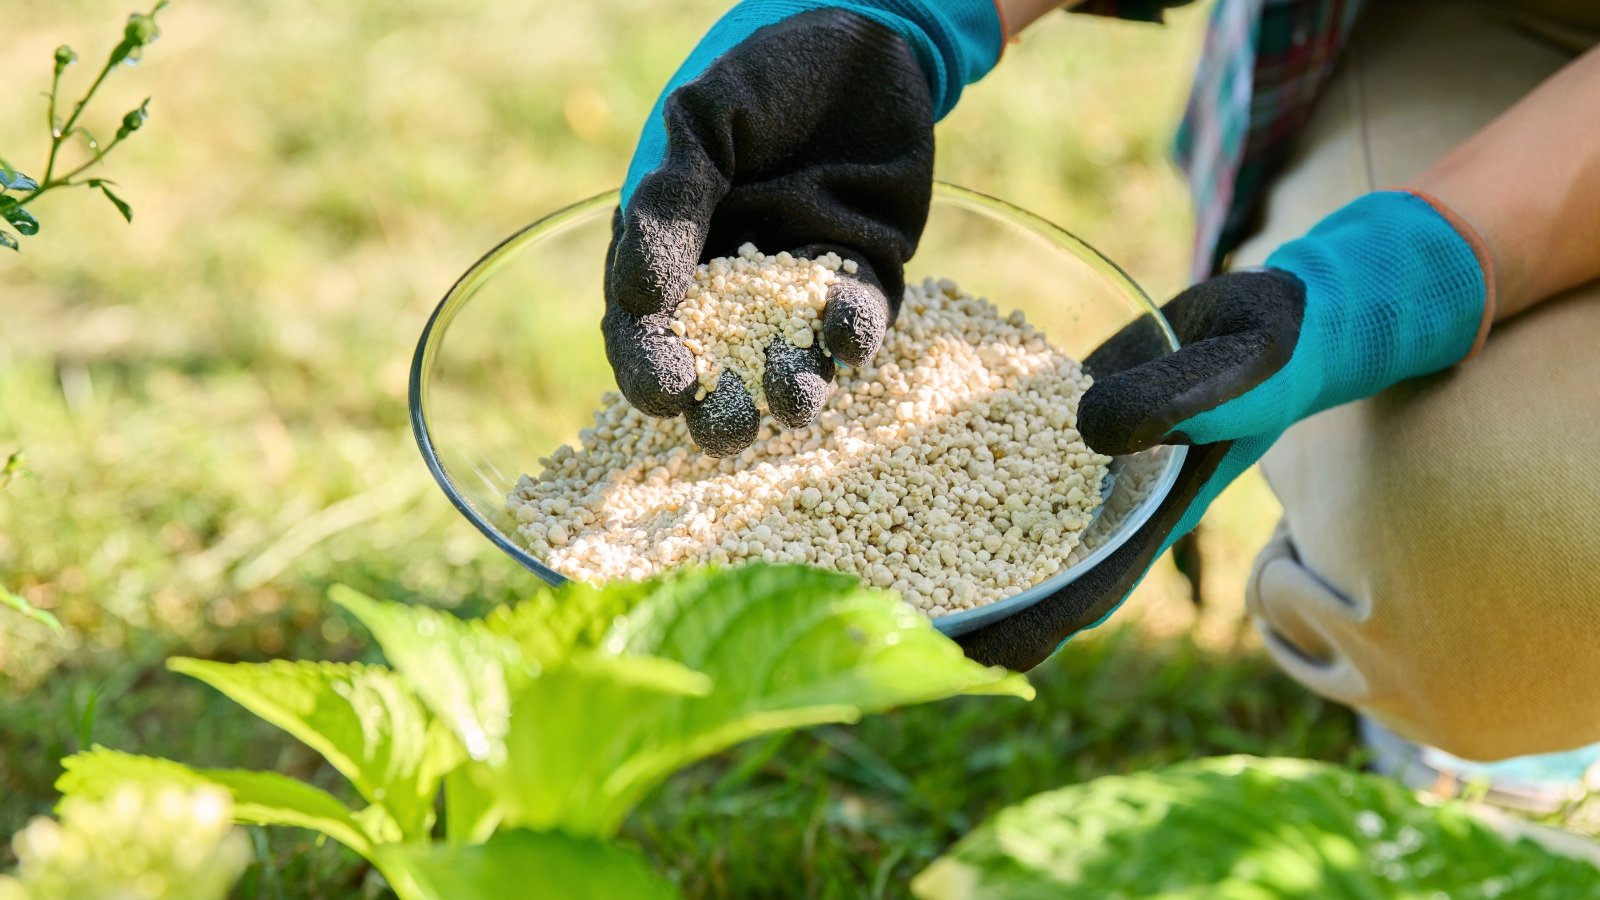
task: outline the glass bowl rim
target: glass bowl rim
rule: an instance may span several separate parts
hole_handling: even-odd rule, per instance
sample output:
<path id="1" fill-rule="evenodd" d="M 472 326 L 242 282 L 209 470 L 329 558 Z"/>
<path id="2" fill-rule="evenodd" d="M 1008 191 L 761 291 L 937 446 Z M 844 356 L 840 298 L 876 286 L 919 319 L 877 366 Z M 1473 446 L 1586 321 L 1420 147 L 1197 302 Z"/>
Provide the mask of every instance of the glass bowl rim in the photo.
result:
<path id="1" fill-rule="evenodd" d="M 508 539 L 501 530 L 483 518 L 457 489 L 438 454 L 424 407 L 424 383 L 431 361 L 452 321 L 465 305 L 464 287 L 483 280 L 499 263 L 537 237 L 618 202 L 619 190 L 614 189 L 579 201 L 548 214 L 515 231 L 491 248 L 457 278 L 431 313 L 414 350 L 408 381 L 408 412 L 415 441 L 432 476 L 455 508 L 499 549 L 547 583 L 557 587 L 571 580 Z M 949 635 L 961 634 L 1031 606 L 1068 585 L 1091 570 L 1136 533 L 1170 492 L 1189 449 L 1182 445 L 1168 445 L 1168 458 L 1152 491 L 1117 528 L 1114 536 L 1074 565 L 1022 591 L 986 605 L 930 618 L 937 629 Z M 1176 350 L 1180 343 L 1161 310 L 1121 267 L 1071 232 L 1038 215 L 990 195 L 942 181 L 934 181 L 934 197 L 974 207 L 1040 234 L 1068 251 L 1115 285 L 1156 322 L 1171 349 Z"/>

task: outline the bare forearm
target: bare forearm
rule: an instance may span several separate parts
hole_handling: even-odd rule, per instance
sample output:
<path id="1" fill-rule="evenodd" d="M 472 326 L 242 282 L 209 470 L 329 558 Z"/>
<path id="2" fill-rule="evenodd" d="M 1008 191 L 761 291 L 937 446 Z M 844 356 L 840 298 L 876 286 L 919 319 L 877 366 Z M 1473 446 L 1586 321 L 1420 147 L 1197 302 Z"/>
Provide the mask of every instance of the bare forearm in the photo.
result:
<path id="1" fill-rule="evenodd" d="M 1077 5 L 1084 0 L 995 0 L 1004 20 L 1008 39 L 1015 37 L 1033 23 L 1051 11 Z"/>
<path id="2" fill-rule="evenodd" d="M 1437 197 L 1475 227 L 1487 243 L 1494 262 L 1497 302 L 1496 319 L 1504 319 L 1567 289 L 1600 278 L 1600 49 L 1592 50 L 1563 69 L 1407 185 Z"/>

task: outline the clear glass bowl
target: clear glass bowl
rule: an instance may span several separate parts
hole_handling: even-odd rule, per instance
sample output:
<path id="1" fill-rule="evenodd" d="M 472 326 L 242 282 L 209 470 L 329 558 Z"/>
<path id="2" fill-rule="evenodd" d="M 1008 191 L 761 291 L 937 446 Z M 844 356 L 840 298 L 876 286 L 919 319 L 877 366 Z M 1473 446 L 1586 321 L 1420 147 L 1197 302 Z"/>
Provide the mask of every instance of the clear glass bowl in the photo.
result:
<path id="1" fill-rule="evenodd" d="M 603 308 L 602 272 L 616 192 L 582 201 L 533 223 L 491 250 L 459 279 L 432 314 L 416 350 L 410 377 L 410 413 L 415 436 L 429 469 L 454 506 L 509 556 L 553 585 L 567 580 L 518 544 L 503 505 L 521 473 L 538 474 L 539 460 L 589 425 L 601 392 L 614 388 L 598 325 Z M 1081 360 L 1124 325 L 1141 319 L 1166 342 L 1161 354 L 1176 348 L 1176 338 L 1154 304 L 1124 272 L 1084 242 L 1043 219 L 994 198 L 950 185 L 938 184 L 919 252 L 907 267 L 907 283 L 929 277 L 954 279 L 967 291 L 993 299 L 1003 313 L 1019 308 L 1062 351 Z M 1184 456 L 1184 447 L 1164 447 L 1116 460 L 1106 506 L 1117 514 L 1100 516 L 1086 534 L 1078 560 L 1041 583 L 1000 601 L 934 619 L 943 632 L 957 635 L 1032 605 L 1088 572 L 1143 524 L 1170 489 Z"/>

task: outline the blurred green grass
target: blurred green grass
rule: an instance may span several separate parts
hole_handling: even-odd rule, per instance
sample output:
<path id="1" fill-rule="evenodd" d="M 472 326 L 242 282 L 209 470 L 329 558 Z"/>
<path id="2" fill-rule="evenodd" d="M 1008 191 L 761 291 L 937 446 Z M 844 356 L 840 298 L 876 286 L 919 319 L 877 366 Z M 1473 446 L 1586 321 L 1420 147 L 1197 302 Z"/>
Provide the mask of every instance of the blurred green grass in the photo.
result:
<path id="1" fill-rule="evenodd" d="M 137 216 L 130 228 L 94 196 L 57 195 L 41 204 L 42 234 L 0 262 L 0 452 L 26 448 L 34 475 L 0 495 L 0 581 L 67 624 L 65 640 L 14 616 L 0 620 L 0 836 L 51 805 L 58 757 L 91 741 L 203 763 L 271 767 L 336 786 L 307 750 L 160 667 L 164 655 L 357 657 L 366 640 L 321 599 L 335 580 L 380 595 L 475 610 L 534 589 L 535 582 L 480 538 L 434 489 L 410 441 L 403 398 L 409 355 L 429 311 L 457 274 L 500 238 L 543 213 L 616 184 L 656 88 L 726 3 L 697 0 L 609 0 L 598 4 L 240 0 L 178 3 L 164 13 L 164 36 L 140 65 L 108 82 L 100 125 L 152 94 L 152 121 L 108 166 Z M 1070 781 L 1218 751 L 1345 757 L 1352 751 L 1347 718 L 1274 672 L 1243 627 L 1238 600 L 1250 558 L 1277 516 L 1269 494 L 1247 479 L 1216 508 L 1207 537 L 1209 607 L 1197 615 L 1180 580 L 1163 563 L 1115 626 L 1084 638 L 1033 677 L 1042 694 L 1033 704 L 969 700 L 746 748 L 687 773 L 654 798 L 629 832 L 696 896 L 898 896 L 906 879 L 962 831 L 1005 802 Z M 939 129 L 938 176 L 1018 203 L 1084 236 L 1160 298 L 1182 286 L 1190 224 L 1183 187 L 1164 156 L 1198 46 L 1203 9 L 1187 9 L 1160 27 L 1055 15 L 1032 31 Z M 42 91 L 53 47 L 68 40 L 89 60 L 111 45 L 128 6 L 104 0 L 10 0 L 1 64 L 0 147 L 25 171 L 43 156 Z M 242 897 L 359 896 L 367 874 L 350 855 L 292 833 L 260 837 L 262 860 L 245 879 Z M 483 372 L 484 392 L 517 390 Z"/>

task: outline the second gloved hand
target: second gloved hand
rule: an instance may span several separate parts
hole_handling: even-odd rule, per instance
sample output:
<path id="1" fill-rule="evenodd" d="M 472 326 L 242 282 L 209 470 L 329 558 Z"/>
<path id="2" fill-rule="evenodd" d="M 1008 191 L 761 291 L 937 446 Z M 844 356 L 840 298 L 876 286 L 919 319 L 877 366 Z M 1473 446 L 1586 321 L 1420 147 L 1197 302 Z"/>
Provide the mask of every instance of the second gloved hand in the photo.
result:
<path id="1" fill-rule="evenodd" d="M 1043 661 L 1073 634 L 1107 619 L 1176 539 L 1194 528 L 1211 502 L 1296 422 L 1325 409 L 1376 393 L 1404 379 L 1439 371 L 1461 360 L 1482 336 L 1493 313 L 1488 250 L 1472 230 L 1435 202 L 1405 191 L 1382 191 L 1361 197 L 1270 255 L 1266 268 L 1220 275 L 1185 290 L 1162 309 L 1181 342 L 1178 352 L 1158 356 L 1164 337 L 1146 323 L 1135 323 L 1105 343 L 1084 361 L 1096 380 L 1080 401 L 1078 427 L 1089 444 L 1102 454 L 1128 454 L 1162 443 L 1191 445 L 1176 482 L 1153 516 L 1108 558 L 1055 594 L 1013 615 L 958 637 L 966 653 L 979 661 L 1025 671 Z"/>
<path id="2" fill-rule="evenodd" d="M 722 378 L 714 392 L 697 403 L 694 359 L 671 329 L 673 314 L 699 263 L 750 242 L 769 254 L 787 250 L 806 256 L 831 251 L 860 265 L 830 289 L 823 312 L 823 345 L 802 350 L 779 342 L 770 347 L 763 387 L 775 418 L 790 428 L 811 423 L 821 409 L 835 369 L 826 351 L 845 365 L 862 365 L 878 351 L 903 295 L 903 267 L 921 236 L 931 196 L 934 122 L 953 105 L 963 85 L 979 78 L 996 62 L 1002 44 L 998 16 L 991 0 L 745 0 L 714 26 L 671 81 L 648 121 L 623 188 L 606 263 L 604 333 L 608 357 L 625 398 L 642 411 L 658 417 L 685 415 L 692 437 L 708 455 L 732 456 L 753 442 L 760 416 L 739 378 Z"/>

